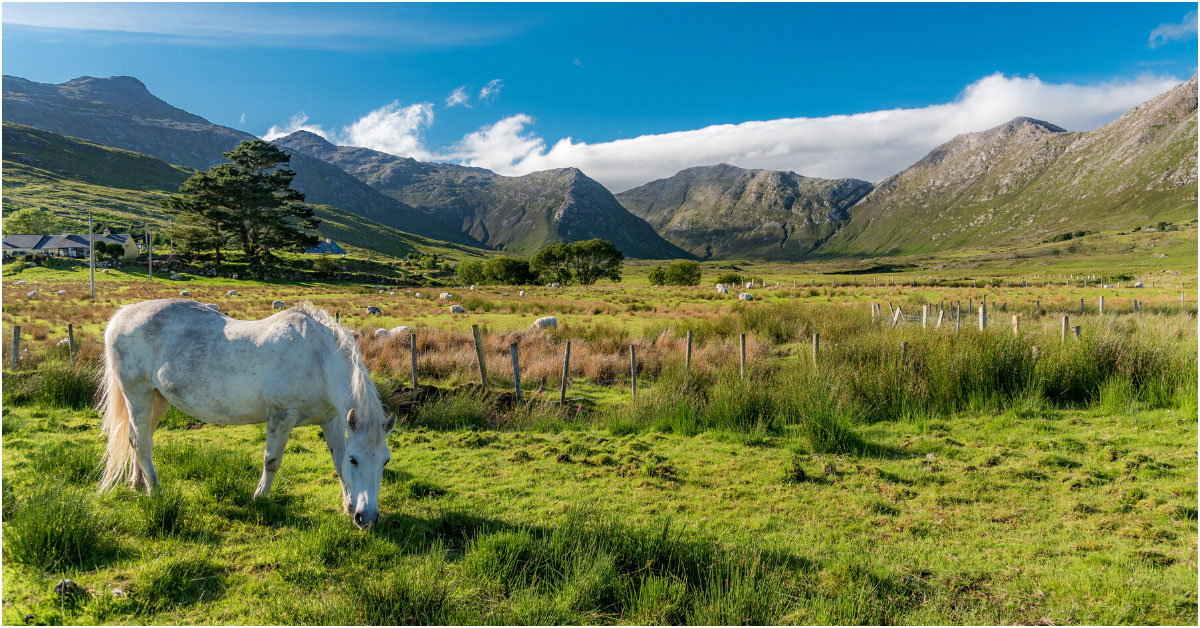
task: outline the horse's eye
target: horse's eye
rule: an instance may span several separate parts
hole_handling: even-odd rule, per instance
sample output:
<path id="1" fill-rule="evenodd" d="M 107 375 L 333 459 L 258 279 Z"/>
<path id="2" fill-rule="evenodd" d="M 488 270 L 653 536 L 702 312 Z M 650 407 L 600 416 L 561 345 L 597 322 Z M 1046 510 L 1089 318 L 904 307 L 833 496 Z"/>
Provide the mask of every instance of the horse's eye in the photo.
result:
<path id="1" fill-rule="evenodd" d="M 355 466 L 357 466 L 358 462 L 356 458 L 352 456 L 351 458 L 350 456 L 350 463 Z"/>

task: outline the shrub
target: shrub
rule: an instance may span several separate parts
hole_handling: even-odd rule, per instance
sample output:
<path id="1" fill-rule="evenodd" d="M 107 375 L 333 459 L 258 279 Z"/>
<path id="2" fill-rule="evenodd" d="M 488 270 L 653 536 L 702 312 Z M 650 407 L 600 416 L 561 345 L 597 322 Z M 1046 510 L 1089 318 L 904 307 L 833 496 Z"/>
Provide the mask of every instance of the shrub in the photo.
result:
<path id="1" fill-rule="evenodd" d="M 695 261 L 678 261 L 670 264 L 663 273 L 664 284 L 686 286 L 699 285 L 701 280 L 701 271 L 700 264 Z"/>
<path id="2" fill-rule="evenodd" d="M 105 533 L 107 525 L 80 491 L 51 482 L 36 487 L 28 498 L 22 500 L 11 517 L 5 519 L 4 550 L 10 560 L 16 563 L 52 571 L 74 568 L 87 568 L 116 553 L 115 548 Z"/>

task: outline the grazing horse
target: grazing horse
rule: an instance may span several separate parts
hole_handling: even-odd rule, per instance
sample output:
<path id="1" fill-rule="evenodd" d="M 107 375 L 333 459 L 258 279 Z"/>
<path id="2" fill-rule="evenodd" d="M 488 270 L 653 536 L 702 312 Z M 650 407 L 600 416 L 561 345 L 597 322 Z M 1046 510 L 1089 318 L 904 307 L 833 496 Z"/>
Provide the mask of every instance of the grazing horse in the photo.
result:
<path id="1" fill-rule="evenodd" d="M 258 321 L 236 320 L 188 299 L 157 299 L 122 307 L 110 320 L 104 333 L 103 430 L 108 437 L 101 491 L 113 487 L 128 474 L 133 488 L 153 492 L 159 483 L 152 461 L 152 434 L 171 405 L 201 421 L 218 425 L 268 424 L 262 475 L 253 497 L 265 495 L 278 471 L 291 430 L 300 425 L 320 425 L 342 485 L 343 508 L 361 529 L 374 524 L 378 517 L 378 499 L 383 469 L 390 457 L 386 437 L 395 425 L 395 416 L 386 416 L 359 349 L 351 334 L 322 310 L 303 304 Z"/>

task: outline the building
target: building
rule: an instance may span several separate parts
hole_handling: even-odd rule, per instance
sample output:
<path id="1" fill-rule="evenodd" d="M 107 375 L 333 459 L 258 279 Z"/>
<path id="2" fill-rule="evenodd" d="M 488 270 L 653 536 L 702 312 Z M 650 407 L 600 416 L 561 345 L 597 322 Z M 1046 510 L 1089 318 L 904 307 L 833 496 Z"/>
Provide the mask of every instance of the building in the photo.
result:
<path id="1" fill-rule="evenodd" d="M 345 255 L 346 253 L 340 246 L 329 238 L 326 238 L 317 245 L 306 249 L 305 254 L 320 254 Z"/>
<path id="2" fill-rule="evenodd" d="M 37 234 L 15 234 L 3 237 L 3 254 L 5 258 L 30 255 L 43 255 L 57 257 L 87 259 L 89 246 L 88 235 L 68 234 L 57 235 Z M 136 258 L 141 251 L 131 234 L 106 234 L 94 234 L 95 243 L 115 244 L 124 248 L 124 259 Z"/>

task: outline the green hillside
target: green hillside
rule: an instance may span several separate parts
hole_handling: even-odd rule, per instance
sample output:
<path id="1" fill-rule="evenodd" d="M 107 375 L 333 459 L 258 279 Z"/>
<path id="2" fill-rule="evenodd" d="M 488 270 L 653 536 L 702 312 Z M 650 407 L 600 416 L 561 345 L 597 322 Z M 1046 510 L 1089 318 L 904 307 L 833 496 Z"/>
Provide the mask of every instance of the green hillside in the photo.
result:
<path id="1" fill-rule="evenodd" d="M 1020 118 L 987 131 L 955 137 L 904 171 L 879 183 L 873 192 L 850 209 L 851 220 L 816 252 L 824 257 L 898 255 L 973 248 L 1023 245 L 1048 239 L 1070 232 L 1130 229 L 1163 221 L 1187 221 L 1197 216 L 1197 85 L 1195 77 L 1170 91 L 1131 110 L 1109 124 L 1092 131 L 1072 133 L 1042 121 Z"/>
<path id="2" fill-rule="evenodd" d="M 5 215 L 19 209 L 31 207 L 47 210 L 67 221 L 72 230 L 86 229 L 87 213 L 91 211 L 96 222 L 116 230 L 126 230 L 135 225 L 139 232 L 147 221 L 161 228 L 170 220 L 161 205 L 194 171 L 183 167 L 171 165 L 149 156 L 60 135 L 22 125 L 3 123 L 3 211 Z M 437 252 L 454 259 L 484 256 L 482 250 L 414 235 L 326 205 L 314 205 L 322 234 L 342 244 L 399 257 L 415 252 Z"/>

